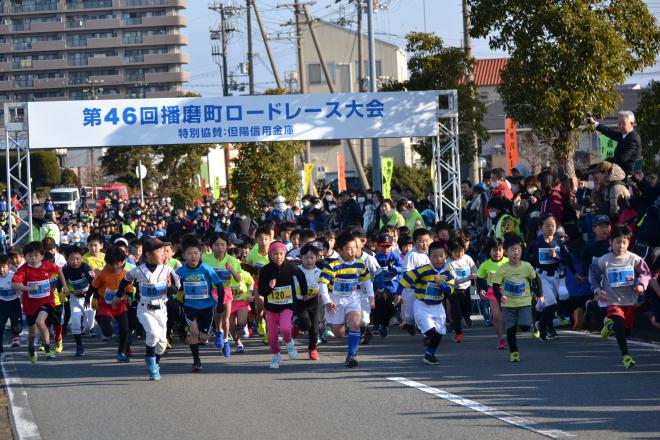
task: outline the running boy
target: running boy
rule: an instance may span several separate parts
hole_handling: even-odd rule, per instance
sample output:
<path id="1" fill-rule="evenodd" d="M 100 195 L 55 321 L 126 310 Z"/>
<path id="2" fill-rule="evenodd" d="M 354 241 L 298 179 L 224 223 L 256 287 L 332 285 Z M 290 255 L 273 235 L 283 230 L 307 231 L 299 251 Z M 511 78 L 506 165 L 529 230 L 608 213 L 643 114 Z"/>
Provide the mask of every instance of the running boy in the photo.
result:
<path id="1" fill-rule="evenodd" d="M 467 327 L 472 325 L 471 317 L 472 309 L 472 302 L 470 296 L 470 286 L 472 281 L 476 280 L 477 268 L 472 258 L 465 253 L 467 246 L 462 236 L 450 241 L 448 245 L 451 258 L 449 263 L 456 276 L 456 287 L 453 293 L 449 297 L 452 318 L 455 335 L 454 341 L 457 343 L 462 343 L 464 338 L 462 328 L 462 320 L 465 320 Z"/>
<path id="2" fill-rule="evenodd" d="M 11 326 L 11 330 L 13 337 L 11 346 L 15 348 L 20 346 L 20 334 L 22 330 L 22 310 L 18 292 L 11 287 L 14 271 L 10 270 L 9 257 L 5 254 L 0 254 L 0 359 L 4 357 L 3 344 L 3 338 L 6 324 L 9 319 Z"/>
<path id="3" fill-rule="evenodd" d="M 318 360 L 319 357 L 317 349 L 319 328 L 319 304 L 318 300 L 319 290 L 319 278 L 322 270 L 317 267 L 317 262 L 321 260 L 321 256 L 322 250 L 313 243 L 308 243 L 301 248 L 300 255 L 302 262 L 298 267 L 305 276 L 308 290 L 307 296 L 297 293 L 298 299 L 296 306 L 297 325 L 300 330 L 307 331 L 309 336 L 308 351 L 310 360 Z"/>
<path id="4" fill-rule="evenodd" d="M 65 278 L 60 268 L 53 263 L 44 261 L 44 251 L 41 242 L 35 241 L 27 244 L 23 250 L 28 263 L 18 268 L 12 279 L 11 288 L 22 291 L 22 301 L 27 323 L 29 327 L 28 342 L 28 353 L 30 362 L 36 363 L 37 357 L 34 344 L 37 331 L 40 333 L 47 359 L 52 359 L 55 355 L 50 346 L 50 335 L 47 327 L 59 319 L 55 312 L 55 303 L 50 281 L 51 276 L 58 276 L 62 282 L 65 295 L 69 294 Z"/>
<path id="5" fill-rule="evenodd" d="M 614 332 L 623 357 L 624 368 L 629 368 L 637 364 L 629 354 L 626 339 L 630 334 L 634 323 L 635 311 L 638 296 L 644 293 L 650 279 L 650 270 L 642 258 L 628 250 L 632 233 L 629 227 L 619 225 L 614 227 L 610 238 L 610 242 L 612 251 L 599 258 L 597 262 L 590 267 L 590 282 L 595 295 L 607 305 L 607 317 L 605 318 L 601 336 L 606 339 Z"/>
<path id="6" fill-rule="evenodd" d="M 522 253 L 522 239 L 516 234 L 507 234 L 504 241 L 504 246 L 509 261 L 501 266 L 499 268 L 493 277 L 493 291 L 495 296 L 502 304 L 507 340 L 509 346 L 511 362 L 520 362 L 520 355 L 517 344 L 516 335 L 519 327 L 521 331 L 528 331 L 532 325 L 531 304 L 533 290 L 538 302 L 543 303 L 543 296 L 538 275 L 529 262 L 521 261 Z"/>
<path id="7" fill-rule="evenodd" d="M 68 305 L 70 309 L 72 331 L 76 344 L 76 356 L 82 356 L 84 352 L 81 335 L 81 326 L 84 310 L 88 309 L 90 305 L 89 297 L 87 294 L 93 281 L 95 274 L 91 267 L 87 264 L 83 262 L 83 252 L 81 248 L 75 245 L 67 248 L 66 257 L 67 264 L 62 271 L 68 282 L 68 287 L 71 294 Z M 110 321 L 106 323 L 100 316 L 96 318 L 101 322 L 105 322 L 102 328 L 102 334 L 108 338 L 112 336 L 112 326 Z"/>

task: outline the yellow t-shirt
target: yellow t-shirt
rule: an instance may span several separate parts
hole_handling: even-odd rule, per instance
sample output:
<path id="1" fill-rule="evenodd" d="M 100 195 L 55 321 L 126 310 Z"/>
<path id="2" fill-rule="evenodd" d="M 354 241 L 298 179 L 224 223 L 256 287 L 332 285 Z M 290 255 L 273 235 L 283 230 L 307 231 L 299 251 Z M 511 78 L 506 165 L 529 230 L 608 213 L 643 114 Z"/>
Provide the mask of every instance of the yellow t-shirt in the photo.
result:
<path id="1" fill-rule="evenodd" d="M 99 257 L 95 257 L 88 253 L 83 256 L 83 262 L 88 264 L 94 271 L 98 271 L 102 270 L 105 266 L 105 253 L 100 253 Z"/>
<path id="2" fill-rule="evenodd" d="M 493 284 L 499 284 L 503 296 L 507 296 L 507 301 L 502 304 L 502 307 L 522 307 L 531 305 L 531 289 L 530 282 L 536 278 L 536 273 L 530 262 L 522 261 L 519 266 L 515 267 L 507 263 L 499 267 L 493 278 Z"/>

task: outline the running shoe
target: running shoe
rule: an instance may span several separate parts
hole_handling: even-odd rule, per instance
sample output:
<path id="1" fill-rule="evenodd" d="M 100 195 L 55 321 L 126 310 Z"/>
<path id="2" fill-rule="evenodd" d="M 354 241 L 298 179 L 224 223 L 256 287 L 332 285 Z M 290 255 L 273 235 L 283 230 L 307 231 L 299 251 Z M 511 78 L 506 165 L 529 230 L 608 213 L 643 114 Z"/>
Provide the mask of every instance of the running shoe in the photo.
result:
<path id="1" fill-rule="evenodd" d="M 61 339 L 60 341 L 56 341 L 55 346 L 55 352 L 57 353 L 61 353 L 63 350 L 63 343 Z"/>
<path id="2" fill-rule="evenodd" d="M 96 333 L 94 329 L 91 329 L 89 332 L 89 337 L 96 337 Z"/>
<path id="3" fill-rule="evenodd" d="M 359 363 L 356 356 L 352 354 L 347 354 L 346 360 L 344 365 L 349 368 L 353 368 L 358 367 Z"/>
<path id="4" fill-rule="evenodd" d="M 504 339 L 500 339 L 497 345 L 497 349 L 500 350 L 504 350 L 506 348 L 506 344 Z"/>
<path id="5" fill-rule="evenodd" d="M 538 338 L 540 337 L 541 333 L 539 329 L 539 322 L 537 321 L 535 321 L 533 325 L 533 334 L 532 332 L 533 337 Z"/>
<path id="6" fill-rule="evenodd" d="M 317 350 L 315 349 L 311 349 L 307 351 L 309 352 L 309 358 L 312 360 L 319 360 L 319 355 Z"/>
<path id="7" fill-rule="evenodd" d="M 553 340 L 558 339 L 558 336 L 555 330 L 553 328 L 553 330 L 548 332 L 547 336 L 546 336 L 548 340 Z"/>
<path id="8" fill-rule="evenodd" d="M 216 331 L 215 334 L 215 338 L 214 343 L 215 347 L 219 349 L 223 348 L 224 344 L 224 332 L 222 331 Z"/>
<path id="9" fill-rule="evenodd" d="M 79 346 L 77 346 L 75 354 L 75 356 L 77 356 L 79 357 L 84 355 L 85 351 L 84 347 L 81 345 Z"/>
<path id="10" fill-rule="evenodd" d="M 332 328 L 328 325 L 327 325 L 324 330 L 324 337 L 326 340 L 330 338 L 334 338 L 335 336 L 331 329 Z"/>
<path id="11" fill-rule="evenodd" d="M 518 352 L 511 352 L 510 357 L 510 362 L 520 362 L 520 353 Z"/>
<path id="12" fill-rule="evenodd" d="M 248 327 L 247 324 L 243 327 L 242 336 L 242 338 L 247 339 L 249 339 L 250 335 L 250 332 Z"/>
<path id="13" fill-rule="evenodd" d="M 259 335 L 262 336 L 266 336 L 266 326 L 265 321 L 266 320 L 262 319 L 258 321 L 257 330 Z"/>
<path id="14" fill-rule="evenodd" d="M 236 343 L 236 353 L 244 353 L 244 345 L 242 343 L 238 343 L 237 345 Z"/>
<path id="15" fill-rule="evenodd" d="M 45 347 L 43 343 L 41 344 L 39 344 L 38 349 L 43 352 L 45 352 Z"/>
<path id="16" fill-rule="evenodd" d="M 463 333 L 459 333 L 461 334 L 456 334 L 454 338 L 454 342 L 457 343 L 463 343 L 464 337 Z"/>
<path id="17" fill-rule="evenodd" d="M 613 323 L 614 323 L 612 319 L 608 317 L 606 317 L 603 322 L 603 327 L 601 331 L 601 337 L 606 340 L 607 340 L 612 333 L 613 331 Z"/>
<path id="18" fill-rule="evenodd" d="M 627 355 L 623 356 L 623 364 L 625 368 L 630 368 L 636 365 L 636 363 L 630 355 Z"/>
<path id="19" fill-rule="evenodd" d="M 123 353 L 119 353 L 116 358 L 118 363 L 127 363 L 131 360 L 130 359 L 127 355 Z"/>
<path id="20" fill-rule="evenodd" d="M 11 347 L 13 348 L 17 348 L 21 346 L 21 344 L 20 337 L 17 336 L 12 339 Z"/>
<path id="21" fill-rule="evenodd" d="M 380 335 L 382 338 L 386 338 L 388 335 L 388 327 L 384 325 L 381 325 L 379 331 Z"/>
<path id="22" fill-rule="evenodd" d="M 222 349 L 222 353 L 224 357 L 230 357 L 231 355 L 231 349 L 229 340 L 228 340 L 223 344 Z"/>
<path id="23" fill-rule="evenodd" d="M 202 367 L 201 362 L 195 362 L 192 367 L 192 372 L 198 372 L 202 371 Z"/>
<path id="24" fill-rule="evenodd" d="M 28 354 L 28 360 L 33 364 L 37 362 L 37 356 L 36 352 L 34 353 L 32 353 Z"/>
<path id="25" fill-rule="evenodd" d="M 159 381 L 161 378 L 162 377 L 160 376 L 159 369 L 152 373 L 150 373 L 149 379 L 153 381 Z"/>
<path id="26" fill-rule="evenodd" d="M 47 351 L 45 355 L 46 359 L 54 359 L 55 357 L 55 352 L 52 350 L 48 352 Z"/>
<path id="27" fill-rule="evenodd" d="M 278 354 L 273 355 L 269 366 L 270 369 L 279 369 L 281 357 L 280 353 L 276 353 Z"/>
<path id="28" fill-rule="evenodd" d="M 265 345 L 269 344 L 268 343 L 268 338 L 267 334 L 265 334 L 260 338 L 262 339 L 262 343 Z"/>
<path id="29" fill-rule="evenodd" d="M 423 361 L 428 364 L 431 365 L 436 365 L 440 362 L 439 361 L 436 356 L 431 354 L 425 353 Z"/>
<path id="30" fill-rule="evenodd" d="M 583 323 L 589 323 L 592 317 L 592 305 L 593 301 L 591 300 L 586 300 L 584 308 Z"/>
<path id="31" fill-rule="evenodd" d="M 289 359 L 294 360 L 298 358 L 298 353 L 295 347 L 294 341 L 293 340 L 288 343 L 287 344 L 287 351 Z"/>

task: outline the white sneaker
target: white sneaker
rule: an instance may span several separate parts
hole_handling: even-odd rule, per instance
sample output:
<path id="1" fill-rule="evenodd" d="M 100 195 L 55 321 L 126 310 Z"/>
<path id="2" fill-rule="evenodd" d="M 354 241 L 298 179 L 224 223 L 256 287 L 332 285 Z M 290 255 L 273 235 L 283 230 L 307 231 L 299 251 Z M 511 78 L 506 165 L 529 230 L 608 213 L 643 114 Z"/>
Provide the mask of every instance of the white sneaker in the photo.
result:
<path id="1" fill-rule="evenodd" d="M 271 363 L 270 362 L 269 368 L 274 369 L 279 369 L 280 361 L 280 357 L 281 359 L 280 353 L 277 354 L 272 356 Z"/>
<path id="2" fill-rule="evenodd" d="M 289 359 L 293 360 L 297 359 L 298 355 L 298 353 L 295 347 L 295 344 L 293 340 L 288 343 L 287 344 L 287 350 L 289 358 Z"/>
<path id="3" fill-rule="evenodd" d="M 246 324 L 243 329 L 243 334 L 242 338 L 245 339 L 249 339 L 250 336 L 249 331 L 247 324 Z"/>

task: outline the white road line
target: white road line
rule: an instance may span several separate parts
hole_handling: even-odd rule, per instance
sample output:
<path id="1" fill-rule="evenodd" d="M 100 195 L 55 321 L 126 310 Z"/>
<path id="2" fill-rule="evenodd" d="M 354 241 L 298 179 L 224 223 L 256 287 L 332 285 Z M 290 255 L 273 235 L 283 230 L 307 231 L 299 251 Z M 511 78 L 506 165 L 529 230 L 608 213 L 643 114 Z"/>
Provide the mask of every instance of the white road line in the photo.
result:
<path id="1" fill-rule="evenodd" d="M 531 431 L 549 438 L 556 439 L 575 437 L 575 435 L 559 430 L 548 430 L 535 427 L 536 423 L 526 419 L 509 414 L 505 412 L 439 389 L 425 385 L 425 384 L 407 379 L 402 377 L 389 377 L 387 379 L 419 390 L 437 397 L 462 406 L 472 410 L 500 420 L 506 423 Z"/>
<path id="2" fill-rule="evenodd" d="M 660 344 L 654 343 L 650 343 L 632 340 L 628 339 L 627 341 L 628 345 L 639 346 L 639 347 L 650 348 L 656 350 L 660 350 Z M 587 332 L 583 332 L 571 330 L 559 330 L 560 333 L 563 333 L 573 335 L 583 336 L 602 339 L 600 335 Z M 615 338 L 610 338 L 611 340 L 615 342 Z"/>
<path id="3" fill-rule="evenodd" d="M 3 375 L 11 407 L 12 416 L 16 432 L 19 440 L 42 440 L 31 409 L 26 391 L 23 387 L 22 382 L 17 372 L 15 364 L 11 355 L 6 355 L 4 359 L 0 360 Z"/>

